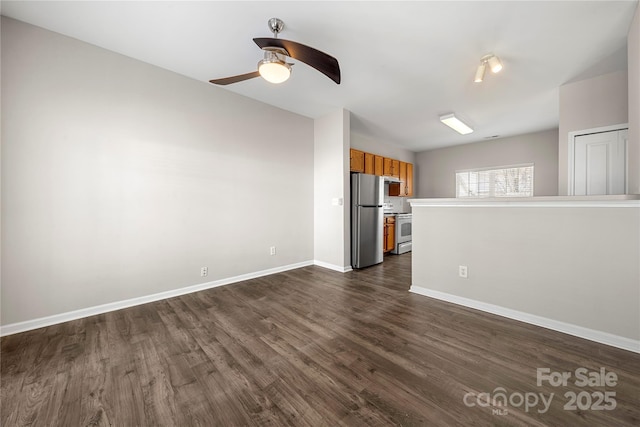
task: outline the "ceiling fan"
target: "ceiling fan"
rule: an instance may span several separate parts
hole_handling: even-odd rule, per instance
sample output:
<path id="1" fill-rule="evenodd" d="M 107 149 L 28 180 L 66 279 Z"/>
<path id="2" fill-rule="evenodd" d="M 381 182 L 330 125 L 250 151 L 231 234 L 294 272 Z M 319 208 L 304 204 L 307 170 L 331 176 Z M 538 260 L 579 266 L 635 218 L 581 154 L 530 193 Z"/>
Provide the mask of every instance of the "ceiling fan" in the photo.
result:
<path id="1" fill-rule="evenodd" d="M 274 38 L 254 38 L 253 40 L 264 52 L 264 58 L 258 62 L 258 70 L 253 72 L 230 77 L 210 80 L 211 84 L 226 85 L 243 81 L 260 76 L 272 83 L 280 83 L 286 81 L 291 73 L 291 64 L 286 62 L 287 57 L 299 60 L 324 74 L 336 83 L 340 85 L 341 75 L 338 61 L 332 56 L 306 45 L 292 41 L 276 38 L 284 27 L 283 21 L 277 18 L 271 18 L 268 22 L 269 29 L 274 33 Z"/>

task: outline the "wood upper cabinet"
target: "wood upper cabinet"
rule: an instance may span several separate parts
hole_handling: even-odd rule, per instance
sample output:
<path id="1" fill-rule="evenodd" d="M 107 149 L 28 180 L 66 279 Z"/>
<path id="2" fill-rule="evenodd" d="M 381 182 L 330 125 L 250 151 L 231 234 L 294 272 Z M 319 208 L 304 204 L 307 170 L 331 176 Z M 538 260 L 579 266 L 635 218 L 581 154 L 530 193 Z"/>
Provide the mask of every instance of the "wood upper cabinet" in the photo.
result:
<path id="1" fill-rule="evenodd" d="M 374 169 L 374 155 L 370 153 L 365 152 L 364 155 L 364 173 L 367 174 L 374 174 L 375 170 Z"/>
<path id="2" fill-rule="evenodd" d="M 399 178 L 399 164 L 400 164 L 399 160 L 384 157 L 383 162 L 383 175 L 388 176 L 390 176 Z"/>
<path id="3" fill-rule="evenodd" d="M 407 163 L 406 171 L 405 190 L 406 196 L 411 197 L 413 197 L 413 190 L 414 186 L 413 181 L 413 164 L 409 163 Z"/>
<path id="4" fill-rule="evenodd" d="M 350 170 L 354 172 L 359 172 L 363 173 L 365 170 L 365 154 L 363 151 L 352 149 L 350 149 Z"/>
<path id="5" fill-rule="evenodd" d="M 399 162 L 399 177 L 401 181 L 400 183 L 389 183 L 389 196 L 413 197 L 413 166 L 411 163 Z"/>
<path id="6" fill-rule="evenodd" d="M 378 176 L 383 176 L 384 174 L 383 165 L 384 159 L 382 156 L 374 155 L 374 174 Z"/>
<path id="7" fill-rule="evenodd" d="M 383 175 L 387 176 L 391 176 L 392 163 L 392 159 L 388 158 L 384 157 L 386 158 L 383 158 Z"/>
<path id="8" fill-rule="evenodd" d="M 399 192 L 400 196 L 405 196 L 406 194 L 406 184 L 405 186 L 407 171 L 407 163 L 403 162 L 399 162 L 399 177 L 401 181 L 399 184 Z"/>
<path id="9" fill-rule="evenodd" d="M 400 161 L 398 160 L 392 159 L 391 166 L 391 176 L 394 177 L 399 178 L 400 176 Z"/>
<path id="10" fill-rule="evenodd" d="M 397 160 L 389 158 L 384 158 L 383 169 L 383 174 L 386 176 L 390 176 L 399 178 L 400 174 L 399 167 L 400 162 Z"/>
<path id="11" fill-rule="evenodd" d="M 390 251 L 394 249 L 395 243 L 395 216 L 387 216 L 384 220 L 383 245 L 385 253 Z"/>
<path id="12" fill-rule="evenodd" d="M 398 187 L 397 183 L 390 183 L 390 191 L 389 195 L 398 196 L 413 196 L 413 164 L 402 162 L 398 160 L 381 156 L 355 149 L 350 149 L 350 171 L 371 174 L 382 176 L 390 176 L 398 178 L 402 181 Z"/>
<path id="13" fill-rule="evenodd" d="M 364 173 L 371 174 L 379 176 L 383 176 L 383 157 L 370 153 L 364 152 Z"/>

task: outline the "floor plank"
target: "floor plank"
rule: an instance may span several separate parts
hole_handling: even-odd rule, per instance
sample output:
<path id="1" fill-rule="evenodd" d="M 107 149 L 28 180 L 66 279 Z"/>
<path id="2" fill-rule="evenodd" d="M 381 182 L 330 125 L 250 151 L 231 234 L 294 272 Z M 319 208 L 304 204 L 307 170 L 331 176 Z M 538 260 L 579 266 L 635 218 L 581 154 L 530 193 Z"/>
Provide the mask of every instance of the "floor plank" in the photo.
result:
<path id="1" fill-rule="evenodd" d="M 386 257 L 382 265 L 343 274 L 313 266 L 1 338 L 1 389 L 0 426 L 196 426 L 266 426 L 509 425 L 518 426 L 595 425 L 640 426 L 640 355 L 410 293 L 411 254 Z M 536 384 L 536 369 L 545 367 L 561 373 L 583 367 L 595 372 L 602 368 L 616 373 L 619 379 L 616 387 L 579 387 L 571 381 L 563 387 Z M 501 387 L 506 396 L 528 393 L 553 397 L 548 411 L 516 405 L 501 406 L 496 403 L 472 406 L 465 404 L 465 394 L 498 393 Z M 587 393 L 589 399 L 602 392 L 615 392 L 615 410 L 565 409 L 566 393 Z"/>

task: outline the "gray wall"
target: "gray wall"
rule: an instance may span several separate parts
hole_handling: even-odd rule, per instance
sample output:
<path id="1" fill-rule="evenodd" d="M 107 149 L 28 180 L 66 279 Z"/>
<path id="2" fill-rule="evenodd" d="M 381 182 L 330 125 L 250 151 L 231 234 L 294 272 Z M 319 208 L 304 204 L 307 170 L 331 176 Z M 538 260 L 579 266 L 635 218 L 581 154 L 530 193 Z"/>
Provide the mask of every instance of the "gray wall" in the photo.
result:
<path id="1" fill-rule="evenodd" d="M 313 121 L 232 93 L 66 37 L 2 17 L 2 325 L 9 324 L 171 290 L 205 282 L 313 260 Z M 265 129 L 287 128 L 275 138 L 265 138 Z M 209 267 L 209 277 L 200 277 L 201 266 Z M 269 246 L 277 246 L 277 256 L 269 256 Z"/>
<path id="2" fill-rule="evenodd" d="M 413 264 L 412 286 L 418 287 L 545 318 L 638 341 L 640 336 L 640 268 L 637 263 L 640 258 L 640 207 L 633 208 L 537 206 L 533 207 L 413 207 Z M 468 279 L 458 277 L 458 265 L 468 266 Z"/>
<path id="3" fill-rule="evenodd" d="M 557 195 L 558 146 L 557 129 L 451 147 L 421 152 L 416 155 L 416 162 L 420 171 L 418 181 L 418 197 L 424 198 L 441 197 L 455 197 L 455 172 L 460 170 L 529 163 L 534 163 L 534 196 Z"/>
<path id="4" fill-rule="evenodd" d="M 559 104 L 558 189 L 558 195 L 568 195 L 568 140 L 570 132 L 626 123 L 628 122 L 628 80 L 626 71 L 620 71 L 560 86 Z"/>
<path id="5" fill-rule="evenodd" d="M 631 194 L 640 194 L 640 5 L 637 6 L 627 39 L 628 53 L 628 121 L 629 125 L 628 138 L 628 165 L 629 169 L 628 176 L 628 192 Z"/>

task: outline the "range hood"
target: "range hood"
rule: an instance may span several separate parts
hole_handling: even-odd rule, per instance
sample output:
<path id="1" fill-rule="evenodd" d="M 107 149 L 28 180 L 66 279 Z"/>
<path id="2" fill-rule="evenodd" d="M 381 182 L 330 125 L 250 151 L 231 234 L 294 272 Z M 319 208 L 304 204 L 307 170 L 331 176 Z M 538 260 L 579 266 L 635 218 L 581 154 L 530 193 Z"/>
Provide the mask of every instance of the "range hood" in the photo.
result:
<path id="1" fill-rule="evenodd" d="M 401 181 L 399 178 L 391 176 L 383 176 L 384 182 L 386 183 L 391 182 L 400 183 Z"/>

